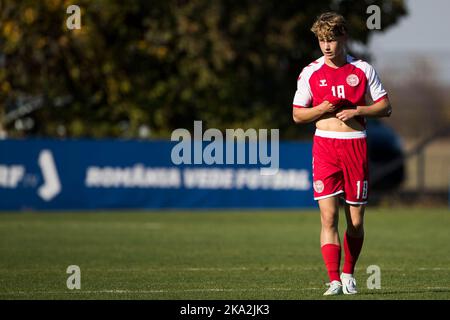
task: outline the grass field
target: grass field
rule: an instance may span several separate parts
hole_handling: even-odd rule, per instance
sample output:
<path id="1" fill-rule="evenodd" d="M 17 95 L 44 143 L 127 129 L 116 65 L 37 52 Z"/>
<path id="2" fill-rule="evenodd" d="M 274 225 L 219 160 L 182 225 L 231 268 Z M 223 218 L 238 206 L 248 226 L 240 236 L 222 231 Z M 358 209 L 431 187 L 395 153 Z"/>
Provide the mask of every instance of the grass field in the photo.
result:
<path id="1" fill-rule="evenodd" d="M 319 216 L 317 211 L 239 211 L 165 212 L 153 212 L 40 213 L 0 213 L 0 299 L 244 299 L 323 299 L 327 278 L 319 247 Z M 450 212 L 446 209 L 369 209 L 366 214 L 366 241 L 357 267 L 356 276 L 360 293 L 355 296 L 338 296 L 325 299 L 450 299 Z M 66 286 L 67 275 L 66 268 L 70 265 L 78 265 L 81 269 L 81 290 L 69 290 Z M 369 290 L 365 284 L 369 276 L 365 271 L 369 265 L 378 265 L 381 269 L 381 290 Z M 345 220 L 341 213 L 340 229 L 342 234 Z"/>

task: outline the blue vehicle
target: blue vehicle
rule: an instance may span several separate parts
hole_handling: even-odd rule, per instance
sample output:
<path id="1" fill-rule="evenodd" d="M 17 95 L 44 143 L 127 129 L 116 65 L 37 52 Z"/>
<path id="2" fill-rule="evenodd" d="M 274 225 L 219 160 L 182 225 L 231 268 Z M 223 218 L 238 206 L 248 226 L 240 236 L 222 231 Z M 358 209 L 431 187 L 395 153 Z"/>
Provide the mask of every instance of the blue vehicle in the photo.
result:
<path id="1" fill-rule="evenodd" d="M 373 191 L 378 192 L 393 190 L 401 185 L 405 177 L 405 172 L 404 153 L 401 141 L 399 137 L 394 130 L 378 119 L 368 119 L 367 126 L 368 138 L 368 150 L 370 173 L 371 187 Z"/>

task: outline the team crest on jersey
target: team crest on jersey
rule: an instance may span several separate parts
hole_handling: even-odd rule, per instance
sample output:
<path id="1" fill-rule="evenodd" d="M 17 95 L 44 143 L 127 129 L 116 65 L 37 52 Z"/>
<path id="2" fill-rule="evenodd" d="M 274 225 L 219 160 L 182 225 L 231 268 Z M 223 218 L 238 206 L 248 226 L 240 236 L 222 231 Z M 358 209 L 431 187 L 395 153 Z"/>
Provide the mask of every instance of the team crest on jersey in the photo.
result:
<path id="1" fill-rule="evenodd" d="M 347 84 L 351 87 L 356 87 L 358 85 L 359 81 L 359 79 L 357 75 L 352 73 L 353 74 L 348 75 L 347 80 Z"/>
<path id="2" fill-rule="evenodd" d="M 351 75 L 347 76 L 346 81 L 348 85 L 354 87 L 358 85 L 359 83 L 359 78 L 354 74 L 349 74 Z"/>
<path id="3" fill-rule="evenodd" d="M 324 188 L 324 185 L 322 181 L 320 180 L 316 180 L 316 182 L 315 180 L 313 184 L 314 190 L 318 193 L 319 193 L 323 192 Z"/>

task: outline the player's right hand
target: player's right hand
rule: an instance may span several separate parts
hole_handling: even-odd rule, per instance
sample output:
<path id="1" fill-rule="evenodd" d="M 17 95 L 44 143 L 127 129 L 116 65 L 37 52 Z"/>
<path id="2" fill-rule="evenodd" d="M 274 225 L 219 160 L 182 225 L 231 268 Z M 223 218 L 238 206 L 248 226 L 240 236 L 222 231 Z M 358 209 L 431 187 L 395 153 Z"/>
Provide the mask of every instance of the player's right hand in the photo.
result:
<path id="1" fill-rule="evenodd" d="M 320 107 L 323 113 L 330 113 L 334 112 L 338 110 L 338 107 L 329 102 L 330 101 L 324 100 L 320 105 Z"/>
<path id="2" fill-rule="evenodd" d="M 330 94 L 329 94 L 324 97 L 324 101 L 327 101 L 332 104 L 338 108 L 342 107 L 344 103 L 344 99 L 336 97 Z"/>

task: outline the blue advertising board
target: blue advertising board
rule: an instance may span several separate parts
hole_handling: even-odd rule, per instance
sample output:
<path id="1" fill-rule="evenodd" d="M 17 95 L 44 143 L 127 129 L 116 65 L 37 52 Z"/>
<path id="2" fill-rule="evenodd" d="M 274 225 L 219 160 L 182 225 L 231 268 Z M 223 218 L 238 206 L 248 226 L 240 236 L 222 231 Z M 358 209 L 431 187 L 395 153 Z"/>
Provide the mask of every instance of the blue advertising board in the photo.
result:
<path id="1" fill-rule="evenodd" d="M 174 159 L 174 151 L 178 142 L 166 141 L 115 140 L 63 140 L 37 139 L 17 140 L 0 140 L 0 210 L 63 210 L 108 209 L 215 208 L 304 208 L 317 206 L 313 199 L 311 169 L 311 143 L 279 142 L 277 170 L 271 174 L 263 174 L 261 170 L 264 166 L 260 163 L 212 163 L 202 159 L 188 163 L 177 163 Z M 252 146 L 247 141 L 246 150 L 250 150 Z M 199 149 L 205 148 L 204 142 Z"/>

